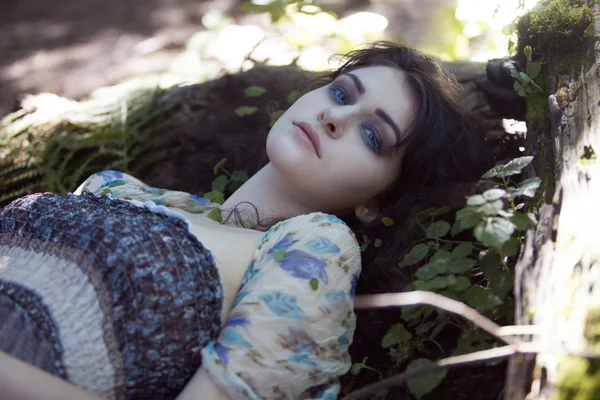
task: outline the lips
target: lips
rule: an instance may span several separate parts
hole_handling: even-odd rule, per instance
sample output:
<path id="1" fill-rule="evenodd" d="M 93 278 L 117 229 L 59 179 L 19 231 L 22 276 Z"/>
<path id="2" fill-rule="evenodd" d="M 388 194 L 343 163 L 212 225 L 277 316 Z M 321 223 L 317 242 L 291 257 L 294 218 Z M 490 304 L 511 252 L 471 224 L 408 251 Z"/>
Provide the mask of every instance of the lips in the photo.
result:
<path id="1" fill-rule="evenodd" d="M 294 121 L 293 124 L 302 130 L 306 135 L 312 143 L 316 151 L 318 157 L 321 158 L 320 146 L 320 142 L 319 135 L 316 131 L 311 124 L 304 122 L 298 122 Z"/>

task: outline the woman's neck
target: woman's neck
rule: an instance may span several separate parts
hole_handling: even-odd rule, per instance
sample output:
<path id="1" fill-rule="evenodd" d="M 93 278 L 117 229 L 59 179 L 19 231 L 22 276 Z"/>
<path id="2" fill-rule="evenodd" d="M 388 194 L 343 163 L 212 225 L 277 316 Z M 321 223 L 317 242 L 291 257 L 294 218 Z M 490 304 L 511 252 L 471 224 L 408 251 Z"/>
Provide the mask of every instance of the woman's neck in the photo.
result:
<path id="1" fill-rule="evenodd" d="M 221 208 L 224 212 L 223 216 L 226 217 L 233 210 L 239 211 L 243 215 L 249 215 L 253 220 L 258 212 L 259 221 L 273 219 L 287 219 L 299 215 L 309 213 L 313 211 L 310 206 L 301 203 L 301 197 L 298 193 L 294 193 L 293 188 L 289 185 L 281 174 L 269 163 L 255 174 L 224 202 Z"/>

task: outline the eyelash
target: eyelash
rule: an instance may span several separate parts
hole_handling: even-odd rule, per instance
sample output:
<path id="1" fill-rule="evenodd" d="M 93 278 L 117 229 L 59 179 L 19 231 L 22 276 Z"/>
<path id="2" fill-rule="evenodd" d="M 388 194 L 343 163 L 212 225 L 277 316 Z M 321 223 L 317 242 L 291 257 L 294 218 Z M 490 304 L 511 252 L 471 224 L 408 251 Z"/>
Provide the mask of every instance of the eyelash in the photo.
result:
<path id="1" fill-rule="evenodd" d="M 376 130 L 370 127 L 365 126 L 365 124 L 361 123 L 360 128 L 363 138 L 368 146 L 376 153 L 379 153 L 381 148 L 381 141 L 378 134 Z M 336 103 L 340 105 L 347 105 L 349 98 L 349 94 L 342 86 L 334 85 L 329 89 L 332 100 Z"/>

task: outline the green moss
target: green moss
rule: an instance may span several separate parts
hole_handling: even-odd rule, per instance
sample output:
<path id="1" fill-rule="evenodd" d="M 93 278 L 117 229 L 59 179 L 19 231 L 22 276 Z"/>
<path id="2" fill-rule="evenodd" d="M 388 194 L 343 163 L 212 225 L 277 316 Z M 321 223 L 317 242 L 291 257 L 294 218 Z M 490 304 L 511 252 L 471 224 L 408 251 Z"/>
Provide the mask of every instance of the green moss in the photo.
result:
<path id="1" fill-rule="evenodd" d="M 536 131 L 550 124 L 550 115 L 547 95 L 543 93 L 537 93 L 537 92 L 525 98 L 526 104 L 526 119 L 528 123 L 528 129 Z"/>
<path id="2" fill-rule="evenodd" d="M 597 400 L 600 392 L 600 359 L 589 360 L 584 358 L 571 356 L 563 356 L 560 360 L 557 372 L 558 378 L 555 393 L 551 400 Z"/>
<path id="3" fill-rule="evenodd" d="M 585 43 L 584 34 L 585 29 L 593 22 L 593 14 L 591 9 L 586 5 L 584 0 L 543 0 L 531 11 L 520 18 L 517 22 L 517 33 L 518 37 L 517 54 L 522 57 L 524 48 L 527 44 L 534 49 L 534 58 L 545 60 L 553 60 L 552 56 L 578 52 Z"/>
<path id="4" fill-rule="evenodd" d="M 600 393 L 600 359 L 588 359 L 580 357 L 568 356 L 564 356 L 560 360 L 557 372 L 558 372 L 557 389 L 553 400 L 587 400 L 598 399 L 598 393 Z M 584 332 L 584 336 L 588 345 L 587 349 L 591 351 L 600 351 L 600 307 L 594 307 L 588 311 Z"/>

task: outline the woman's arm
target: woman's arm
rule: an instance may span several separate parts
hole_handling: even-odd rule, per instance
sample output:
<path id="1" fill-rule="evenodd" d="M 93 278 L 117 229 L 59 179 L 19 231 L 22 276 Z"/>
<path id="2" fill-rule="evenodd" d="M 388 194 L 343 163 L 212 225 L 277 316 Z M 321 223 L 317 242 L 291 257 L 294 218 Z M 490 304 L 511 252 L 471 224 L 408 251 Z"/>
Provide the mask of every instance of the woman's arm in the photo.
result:
<path id="1" fill-rule="evenodd" d="M 57 377 L 50 374 L 43 370 L 26 363 L 3 352 L 0 352 L 0 397 L 13 400 L 101 400 L 101 398 L 94 395 Z"/>
<path id="2" fill-rule="evenodd" d="M 43 370 L 31 365 L 0 351 L 0 397 L 13 400 L 101 400 L 103 399 L 87 391 L 48 373 Z M 178 396 L 176 400 L 197 400 L 201 399 L 220 400 L 229 400 L 228 394 L 227 396 L 201 367 L 187 385 L 182 393 Z"/>

